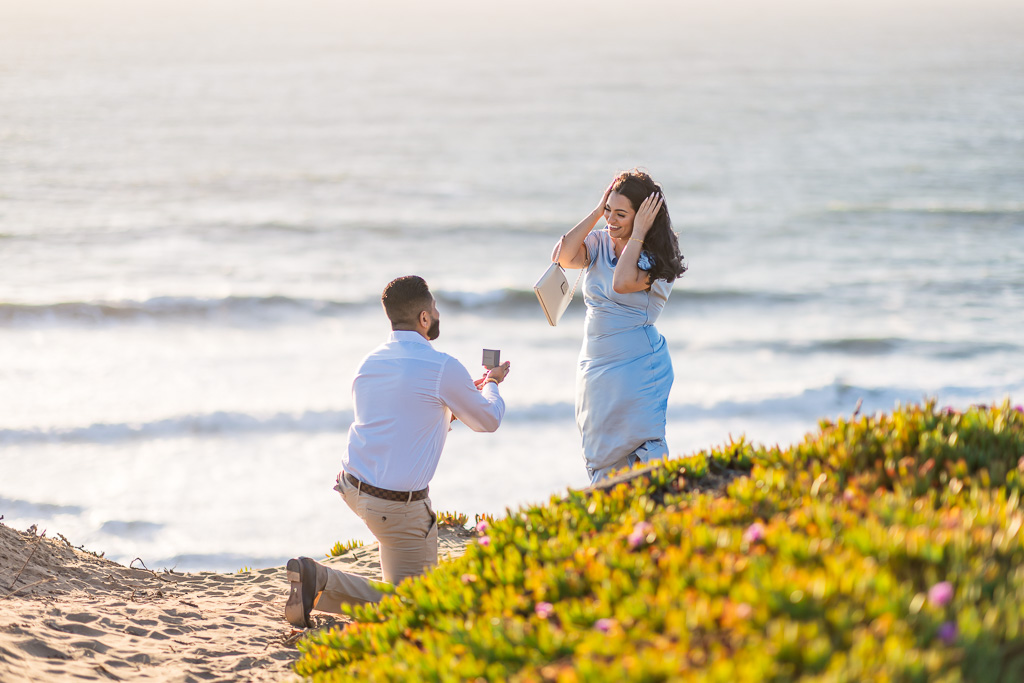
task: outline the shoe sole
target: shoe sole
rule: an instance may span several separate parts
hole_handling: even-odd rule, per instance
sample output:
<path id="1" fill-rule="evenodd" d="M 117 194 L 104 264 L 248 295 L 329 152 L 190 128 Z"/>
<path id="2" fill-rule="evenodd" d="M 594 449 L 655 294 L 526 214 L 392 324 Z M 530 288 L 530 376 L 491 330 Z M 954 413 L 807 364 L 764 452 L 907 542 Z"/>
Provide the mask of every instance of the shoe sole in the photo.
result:
<path id="1" fill-rule="evenodd" d="M 294 626 L 300 628 L 310 628 L 307 618 L 307 614 L 304 608 L 302 584 L 301 565 L 297 560 L 292 559 L 288 561 L 286 569 L 287 578 L 290 583 L 290 591 L 285 607 L 285 616 L 287 621 Z"/>

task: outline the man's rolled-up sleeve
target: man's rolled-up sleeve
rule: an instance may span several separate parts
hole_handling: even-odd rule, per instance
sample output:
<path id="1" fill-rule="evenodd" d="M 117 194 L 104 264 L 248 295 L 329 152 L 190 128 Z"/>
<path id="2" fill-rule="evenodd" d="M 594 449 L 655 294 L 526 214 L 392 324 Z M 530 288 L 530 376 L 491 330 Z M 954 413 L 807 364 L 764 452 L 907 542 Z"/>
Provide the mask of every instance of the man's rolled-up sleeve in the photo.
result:
<path id="1" fill-rule="evenodd" d="M 498 428 L 505 412 L 505 404 L 494 382 L 488 382 L 480 391 L 476 388 L 466 368 L 454 359 L 449 359 L 442 370 L 440 392 L 441 399 L 452 411 L 455 416 L 474 431 L 481 432 L 495 432 Z"/>

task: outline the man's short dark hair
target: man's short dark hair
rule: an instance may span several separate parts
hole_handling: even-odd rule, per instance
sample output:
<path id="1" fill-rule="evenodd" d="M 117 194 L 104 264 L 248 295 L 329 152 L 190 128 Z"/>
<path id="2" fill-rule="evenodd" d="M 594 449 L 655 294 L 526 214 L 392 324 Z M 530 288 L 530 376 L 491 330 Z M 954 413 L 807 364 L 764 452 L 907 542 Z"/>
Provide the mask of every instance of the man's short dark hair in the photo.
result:
<path id="1" fill-rule="evenodd" d="M 397 278 L 388 283 L 383 291 L 381 299 L 387 316 L 391 322 L 394 329 L 397 325 L 413 327 L 417 324 L 420 311 L 431 311 L 433 299 L 426 282 L 422 277 L 411 275 Z"/>

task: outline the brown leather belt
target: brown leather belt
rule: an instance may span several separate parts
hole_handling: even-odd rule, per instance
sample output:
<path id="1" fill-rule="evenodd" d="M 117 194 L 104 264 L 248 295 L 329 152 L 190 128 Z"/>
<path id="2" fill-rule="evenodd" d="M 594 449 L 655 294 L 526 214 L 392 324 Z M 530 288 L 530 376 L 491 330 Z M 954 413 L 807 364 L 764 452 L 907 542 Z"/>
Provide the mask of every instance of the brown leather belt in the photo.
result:
<path id="1" fill-rule="evenodd" d="M 416 491 L 407 492 L 390 490 L 377 487 L 362 482 L 351 474 L 346 472 L 344 476 L 348 482 L 357 487 L 358 491 L 381 499 L 394 501 L 409 502 L 422 500 L 428 497 L 429 487 Z"/>

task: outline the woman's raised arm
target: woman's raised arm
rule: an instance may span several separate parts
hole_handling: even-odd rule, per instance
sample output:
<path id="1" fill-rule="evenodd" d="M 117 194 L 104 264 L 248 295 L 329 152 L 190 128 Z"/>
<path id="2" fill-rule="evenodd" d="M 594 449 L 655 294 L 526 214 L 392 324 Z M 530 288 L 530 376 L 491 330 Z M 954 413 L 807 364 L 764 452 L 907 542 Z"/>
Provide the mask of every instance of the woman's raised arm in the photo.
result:
<path id="1" fill-rule="evenodd" d="M 637 211 L 634 220 L 633 229 L 622 251 L 614 270 L 612 283 L 614 291 L 621 294 L 631 293 L 648 289 L 651 284 L 649 272 L 639 269 L 638 262 L 644 240 L 663 204 L 662 196 L 657 193 L 651 193 L 643 202 Z"/>
<path id="2" fill-rule="evenodd" d="M 588 215 L 561 238 L 561 251 L 558 244 L 554 246 L 551 257 L 553 261 L 557 258 L 559 265 L 567 269 L 580 269 L 588 266 L 588 256 L 584 242 L 586 237 L 593 229 L 604 214 L 609 196 L 612 189 L 613 181 L 604 192 L 600 204 Z"/>

